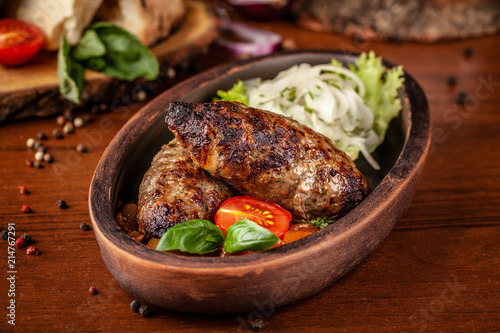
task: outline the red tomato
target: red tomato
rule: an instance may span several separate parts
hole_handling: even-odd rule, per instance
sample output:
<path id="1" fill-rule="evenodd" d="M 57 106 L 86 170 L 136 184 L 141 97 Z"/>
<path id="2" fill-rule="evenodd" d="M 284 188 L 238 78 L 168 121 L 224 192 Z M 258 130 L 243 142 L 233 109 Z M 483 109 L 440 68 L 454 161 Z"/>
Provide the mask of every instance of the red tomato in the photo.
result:
<path id="1" fill-rule="evenodd" d="M 11 66 L 15 66 L 23 64 L 30 60 L 41 48 L 44 40 L 43 32 L 37 27 L 31 24 L 15 19 L 0 19 L 0 63 Z"/>
<path id="2" fill-rule="evenodd" d="M 261 226 L 266 228 L 277 236 L 282 239 L 290 224 L 291 218 L 291 214 L 286 210 L 276 204 L 250 197 L 240 196 L 231 198 L 222 203 L 215 216 L 215 222 L 221 229 L 225 233 L 228 227 L 244 218 L 254 222 Z"/>

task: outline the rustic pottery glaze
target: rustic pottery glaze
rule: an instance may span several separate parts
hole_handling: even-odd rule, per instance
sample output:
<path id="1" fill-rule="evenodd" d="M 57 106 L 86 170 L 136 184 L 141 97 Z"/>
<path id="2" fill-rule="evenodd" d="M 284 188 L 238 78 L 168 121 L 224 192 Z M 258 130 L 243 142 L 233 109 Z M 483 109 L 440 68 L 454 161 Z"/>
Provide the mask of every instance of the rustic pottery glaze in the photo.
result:
<path id="1" fill-rule="evenodd" d="M 165 92 L 132 117 L 111 142 L 100 160 L 90 186 L 89 205 L 93 228 L 105 264 L 120 285 L 141 300 L 167 309 L 201 313 L 239 313 L 257 310 L 263 311 L 303 299 L 320 291 L 358 265 L 382 243 L 407 208 L 416 189 L 430 141 L 430 125 L 427 101 L 423 92 L 414 79 L 405 72 L 405 106 L 401 116 L 391 124 L 386 140 L 373 156 L 381 163 L 382 170 L 374 172 L 362 158 L 356 163 L 371 183 L 372 192 L 361 204 L 340 220 L 323 230 L 293 243 L 261 253 L 227 258 L 182 256 L 156 251 L 134 241 L 118 228 L 114 218 L 118 199 L 126 202 L 137 199 L 138 186 L 153 157 L 164 143 L 168 142 L 173 136 L 164 123 L 166 106 L 173 101 L 200 102 L 210 101 L 218 89 L 229 89 L 234 82 L 259 76 L 266 79 L 274 77 L 278 72 L 300 63 L 328 63 L 333 57 L 344 63 L 352 63 L 358 55 L 342 52 L 312 50 L 279 53 L 220 66 L 193 77 Z M 386 67 L 393 67 L 390 63 L 385 62 Z"/>

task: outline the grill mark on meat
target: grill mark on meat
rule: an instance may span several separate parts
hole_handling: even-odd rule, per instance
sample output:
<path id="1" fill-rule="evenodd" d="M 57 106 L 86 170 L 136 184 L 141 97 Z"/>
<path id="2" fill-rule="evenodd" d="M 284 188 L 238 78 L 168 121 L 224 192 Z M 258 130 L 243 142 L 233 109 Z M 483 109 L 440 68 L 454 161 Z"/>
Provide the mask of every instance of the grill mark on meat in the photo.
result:
<path id="1" fill-rule="evenodd" d="M 225 200 L 233 196 L 233 190 L 225 183 L 212 177 L 209 173 L 194 164 L 185 148 L 175 141 L 163 146 L 161 150 L 154 158 L 150 167 L 144 176 L 139 189 L 138 211 L 137 216 L 139 223 L 139 231 L 148 239 L 154 237 L 159 238 L 170 228 L 179 223 L 198 218 L 212 220 L 216 211 Z"/>
<path id="2" fill-rule="evenodd" d="M 206 170 L 216 177 L 225 181 L 243 194 L 277 203 L 291 212 L 295 221 L 310 220 L 318 217 L 339 218 L 358 204 L 369 192 L 368 183 L 347 155 L 334 147 L 330 139 L 289 118 L 266 111 L 254 109 L 237 102 L 220 102 L 195 104 L 178 102 L 169 104 L 166 120 L 169 128 L 190 152 L 193 162 Z"/>

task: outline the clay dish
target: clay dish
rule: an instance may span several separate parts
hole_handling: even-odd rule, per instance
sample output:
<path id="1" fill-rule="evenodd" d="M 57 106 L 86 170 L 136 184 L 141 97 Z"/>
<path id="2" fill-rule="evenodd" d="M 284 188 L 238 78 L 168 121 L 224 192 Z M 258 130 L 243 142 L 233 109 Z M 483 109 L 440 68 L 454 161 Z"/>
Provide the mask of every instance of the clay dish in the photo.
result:
<path id="1" fill-rule="evenodd" d="M 375 172 L 362 158 L 356 163 L 368 179 L 372 188 L 371 194 L 357 207 L 340 220 L 321 231 L 293 243 L 264 252 L 242 256 L 225 258 L 213 257 L 189 257 L 156 251 L 134 241 L 118 228 L 114 218 L 118 200 L 125 202 L 136 201 L 139 184 L 153 157 L 173 136 L 164 123 L 166 105 L 173 101 L 209 102 L 219 89 L 229 89 L 234 82 L 255 77 L 272 78 L 280 71 L 300 63 L 328 63 L 333 57 L 344 63 L 353 63 L 358 55 L 343 52 L 325 51 L 294 51 L 261 57 L 224 65 L 197 75 L 166 91 L 133 116 L 110 143 L 99 162 L 90 186 L 89 203 L 94 232 L 105 264 L 120 285 L 141 300 L 167 309 L 201 313 L 239 313 L 288 304 L 317 293 L 353 269 L 379 247 L 406 210 L 416 189 L 430 142 L 430 125 L 427 101 L 421 88 L 410 75 L 405 74 L 404 109 L 400 117 L 392 122 L 385 141 L 374 154 L 383 169 Z M 385 61 L 387 67 L 394 66 Z"/>

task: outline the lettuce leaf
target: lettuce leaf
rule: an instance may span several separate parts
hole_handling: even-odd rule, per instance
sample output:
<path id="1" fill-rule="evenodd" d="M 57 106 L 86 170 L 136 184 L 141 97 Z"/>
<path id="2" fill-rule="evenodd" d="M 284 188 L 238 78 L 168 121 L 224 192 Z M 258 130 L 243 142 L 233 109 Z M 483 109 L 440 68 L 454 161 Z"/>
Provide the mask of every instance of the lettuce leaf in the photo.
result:
<path id="1" fill-rule="evenodd" d="M 368 149 L 372 152 L 383 142 L 387 130 L 391 121 L 398 116 L 402 108 L 401 101 L 398 96 L 398 89 L 404 84 L 403 70 L 401 65 L 390 69 L 385 68 L 382 63 L 381 58 L 375 56 L 374 52 L 370 51 L 368 54 L 362 53 L 354 65 L 349 66 L 350 70 L 356 74 L 364 84 L 366 91 L 365 95 L 363 99 L 366 105 L 372 109 L 374 116 L 374 121 L 373 128 L 379 139 L 378 143 Z"/>
<path id="2" fill-rule="evenodd" d="M 218 97 L 214 97 L 212 101 L 233 101 L 242 103 L 248 106 L 247 90 L 245 85 L 243 81 L 239 80 L 233 86 L 232 88 L 227 91 L 222 90 L 218 90 L 217 93 Z"/>

